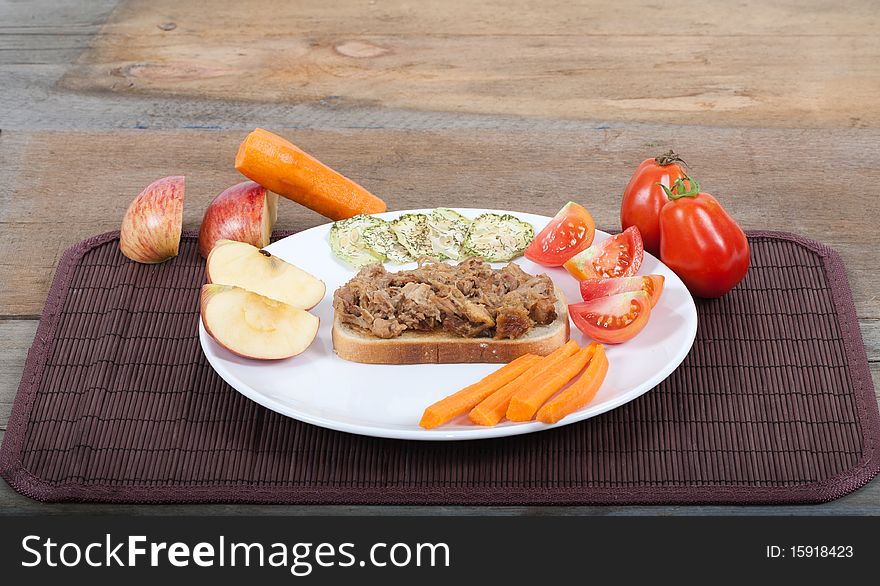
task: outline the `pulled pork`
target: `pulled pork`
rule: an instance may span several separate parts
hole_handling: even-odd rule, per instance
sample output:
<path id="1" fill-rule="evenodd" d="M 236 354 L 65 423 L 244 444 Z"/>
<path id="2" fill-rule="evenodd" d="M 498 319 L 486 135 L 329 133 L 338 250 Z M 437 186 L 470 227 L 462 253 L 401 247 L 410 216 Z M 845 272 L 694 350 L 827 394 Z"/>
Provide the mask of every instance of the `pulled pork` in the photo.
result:
<path id="1" fill-rule="evenodd" d="M 517 264 L 511 263 L 501 269 L 494 269 L 482 259 L 472 258 L 455 265 L 420 258 L 418 269 L 391 273 L 378 263 L 365 267 L 351 280 L 334 293 L 334 308 L 343 323 L 363 330 L 379 338 L 394 338 L 406 331 L 443 331 L 464 337 L 520 338 L 535 325 L 548 325 L 557 319 L 554 285 L 547 275 L 531 275 L 524 272 Z"/>

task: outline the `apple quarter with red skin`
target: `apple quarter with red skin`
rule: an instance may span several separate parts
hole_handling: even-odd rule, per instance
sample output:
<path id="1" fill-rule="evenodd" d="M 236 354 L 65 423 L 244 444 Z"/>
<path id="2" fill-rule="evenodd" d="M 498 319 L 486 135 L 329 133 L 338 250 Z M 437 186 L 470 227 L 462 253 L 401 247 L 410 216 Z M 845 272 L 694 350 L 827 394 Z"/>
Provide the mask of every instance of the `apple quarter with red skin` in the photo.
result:
<path id="1" fill-rule="evenodd" d="M 252 181 L 246 181 L 228 188 L 215 197 L 206 210 L 201 224 L 199 236 L 199 253 L 206 258 L 218 240 L 225 239 L 245 242 L 261 248 L 269 244 L 273 226 L 277 218 L 277 207 L 278 195 L 269 191 L 264 187 Z"/>
<path id="2" fill-rule="evenodd" d="M 300 268 L 250 244 L 229 240 L 219 240 L 208 256 L 206 267 L 206 274 L 208 282 L 240 287 L 288 304 L 296 308 L 308 310 L 317 305 L 325 296 L 326 288 L 323 282 Z"/>
<path id="3" fill-rule="evenodd" d="M 132 201 L 124 215 L 120 231 L 119 249 L 126 257 L 137 262 L 152 264 L 161 262 L 177 256 L 181 237 L 185 188 L 185 176 L 169 176 L 152 182 Z"/>
<path id="4" fill-rule="evenodd" d="M 218 284 L 207 284 L 202 287 L 200 299 L 201 318 L 207 333 L 224 348 L 242 357 L 266 360 L 284 359 L 295 356 L 305 351 L 316 337 L 320 321 L 317 317 L 303 310 L 238 287 Z"/>

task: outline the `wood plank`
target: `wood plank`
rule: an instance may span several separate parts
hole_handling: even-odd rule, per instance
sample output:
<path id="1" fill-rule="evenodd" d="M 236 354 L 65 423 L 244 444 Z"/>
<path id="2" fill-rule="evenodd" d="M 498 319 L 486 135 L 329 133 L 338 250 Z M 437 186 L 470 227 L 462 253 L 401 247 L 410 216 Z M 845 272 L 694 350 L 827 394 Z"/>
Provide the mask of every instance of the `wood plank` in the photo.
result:
<path id="1" fill-rule="evenodd" d="M 5 128 L 15 127 L 18 121 L 24 124 L 51 124 L 55 121 L 71 121 L 77 119 L 74 113 L 82 110 L 83 101 L 68 94 L 65 100 L 55 88 L 59 79 L 90 44 L 95 35 L 118 0 L 95 0 L 85 3 L 79 0 L 30 0 L 26 2 L 0 1 L 0 117 L 0 123 Z"/>
<path id="2" fill-rule="evenodd" d="M 38 322 L 34 320 L 0 320 L 0 340 L 4 341 L 0 355 L 0 430 L 5 430 L 12 410 L 13 403 L 24 368 L 27 353 L 34 338 Z"/>
<path id="3" fill-rule="evenodd" d="M 576 3 L 563 0 L 472 3 L 462 0 L 355 2 L 304 1 L 295 3 L 218 1 L 208 10 L 200 3 L 131 0 L 117 8 L 91 48 L 62 82 L 65 88 L 88 92 L 103 91 L 129 95 L 183 96 L 292 104 L 328 102 L 347 109 L 365 104 L 386 108 L 601 120 L 787 127 L 879 127 L 880 103 L 875 99 L 880 83 L 880 17 L 870 0 L 849 1 L 844 8 L 837 0 L 813 0 L 802 3 L 730 3 L 721 1 L 681 0 L 672 14 L 667 6 L 642 0 Z"/>
<path id="4" fill-rule="evenodd" d="M 86 3 L 76 0 L 32 0 L 26 3 L 0 2 L 0 44 L 16 50 L 0 50 L 0 120 L 4 129 L 92 130 L 126 128 L 251 128 L 256 125 L 330 127 L 357 127 L 381 125 L 408 129 L 435 128 L 439 125 L 474 128 L 519 125 L 522 121 L 512 118 L 486 117 L 384 110 L 362 105 L 342 109 L 332 100 L 298 104 L 255 103 L 250 101 L 207 102 L 200 98 L 128 95 L 123 101 L 111 92 L 74 93 L 59 87 L 58 82 L 88 44 L 118 0 L 96 0 Z M 66 38 L 71 50 L 57 50 Z"/>
<path id="5" fill-rule="evenodd" d="M 77 32 L 94 32 L 95 27 L 103 24 L 112 9 L 118 4 L 118 0 L 89 0 L 85 3 L 81 0 L 29 0 L 25 2 L 4 0 L 0 5 L 0 34 L 37 32 L 43 34 Z"/>
<path id="6" fill-rule="evenodd" d="M 620 193 L 638 162 L 671 146 L 687 157 L 693 172 L 746 229 L 783 229 L 803 234 L 838 248 L 846 263 L 860 318 L 880 317 L 880 278 L 874 262 L 875 218 L 880 216 L 880 201 L 873 189 L 880 181 L 880 170 L 872 160 L 880 131 L 771 130 L 623 125 L 587 130 L 552 130 L 540 126 L 516 131 L 453 129 L 430 131 L 364 129 L 280 131 L 304 148 L 385 198 L 392 210 L 443 205 L 497 207 L 551 215 L 571 198 L 587 204 L 599 226 L 617 227 Z M 40 313 L 56 262 L 65 248 L 96 233 L 117 229 L 129 201 L 150 181 L 169 174 L 188 175 L 185 227 L 196 229 L 207 202 L 224 188 L 243 179 L 232 169 L 233 156 L 245 132 L 186 131 L 99 133 L 0 133 L 0 165 L 5 179 L 0 185 L 0 315 L 32 316 Z M 279 228 L 303 229 L 324 222 L 318 215 L 285 200 L 280 207 Z"/>
<path id="7" fill-rule="evenodd" d="M 37 0 L 26 2 L 0 2 L 0 64 L 7 66 L 22 65 L 71 64 L 90 44 L 94 34 L 116 4 L 116 0 L 97 0 L 84 7 L 82 2 L 75 0 Z"/>

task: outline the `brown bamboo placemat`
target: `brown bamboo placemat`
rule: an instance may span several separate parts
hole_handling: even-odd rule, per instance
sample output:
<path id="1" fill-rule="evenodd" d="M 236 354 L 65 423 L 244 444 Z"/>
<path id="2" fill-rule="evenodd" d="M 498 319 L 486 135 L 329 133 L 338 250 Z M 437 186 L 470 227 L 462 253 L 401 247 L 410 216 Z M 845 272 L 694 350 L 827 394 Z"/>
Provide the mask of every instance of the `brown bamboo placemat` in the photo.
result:
<path id="1" fill-rule="evenodd" d="M 826 246 L 786 233 L 752 232 L 752 269 L 739 287 L 720 300 L 698 302 L 699 329 L 692 352 L 676 372 L 655 389 L 627 405 L 587 421 L 539 433 L 494 440 L 458 442 L 412 442 L 363 437 L 322 429 L 287 418 L 254 404 L 225 384 L 208 365 L 197 342 L 198 291 L 205 277 L 193 234 L 184 237 L 179 258 L 157 266 L 136 265 L 120 255 L 115 232 L 95 237 L 68 250 L 59 265 L 27 363 L 0 454 L 0 473 L 15 490 L 36 499 L 49 501 L 441 504 L 797 503 L 830 501 L 868 483 L 880 469 L 880 419 L 848 281 L 838 255 Z"/>

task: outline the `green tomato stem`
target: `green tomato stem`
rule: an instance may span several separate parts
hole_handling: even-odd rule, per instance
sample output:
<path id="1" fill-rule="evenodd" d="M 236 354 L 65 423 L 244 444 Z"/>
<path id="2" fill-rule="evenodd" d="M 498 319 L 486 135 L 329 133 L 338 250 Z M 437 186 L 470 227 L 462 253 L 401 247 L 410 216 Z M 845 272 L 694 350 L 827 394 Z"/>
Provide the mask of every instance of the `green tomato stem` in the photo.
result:
<path id="1" fill-rule="evenodd" d="M 674 201 L 683 197 L 696 197 L 700 192 L 700 186 L 697 180 L 686 175 L 677 179 L 670 188 L 659 182 L 655 183 L 661 186 L 670 201 Z"/>

